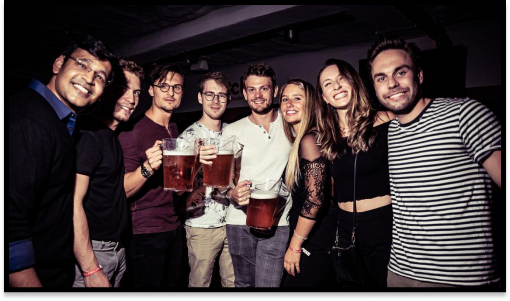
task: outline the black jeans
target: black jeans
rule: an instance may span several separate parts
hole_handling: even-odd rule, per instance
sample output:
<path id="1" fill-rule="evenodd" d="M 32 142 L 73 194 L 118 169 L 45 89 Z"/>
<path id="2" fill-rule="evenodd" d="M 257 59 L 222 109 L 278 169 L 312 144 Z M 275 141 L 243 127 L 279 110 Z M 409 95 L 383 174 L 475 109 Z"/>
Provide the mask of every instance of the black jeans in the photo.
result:
<path id="1" fill-rule="evenodd" d="M 134 283 L 136 287 L 174 287 L 178 285 L 181 270 L 182 252 L 183 247 L 182 240 L 182 225 L 175 230 L 161 233 L 139 234 L 133 235 L 131 245 L 128 252 L 133 264 Z"/>
<path id="2" fill-rule="evenodd" d="M 378 287 L 387 287 L 387 277 L 391 246 L 392 236 L 392 204 L 368 211 L 357 213 L 356 222 L 356 245 L 360 250 L 369 273 L 373 281 L 363 286 Z M 339 243 L 341 247 L 348 247 L 351 243 L 352 223 L 353 213 L 342 210 L 339 210 Z M 355 287 L 359 286 L 349 283 L 340 283 L 345 287 Z"/>

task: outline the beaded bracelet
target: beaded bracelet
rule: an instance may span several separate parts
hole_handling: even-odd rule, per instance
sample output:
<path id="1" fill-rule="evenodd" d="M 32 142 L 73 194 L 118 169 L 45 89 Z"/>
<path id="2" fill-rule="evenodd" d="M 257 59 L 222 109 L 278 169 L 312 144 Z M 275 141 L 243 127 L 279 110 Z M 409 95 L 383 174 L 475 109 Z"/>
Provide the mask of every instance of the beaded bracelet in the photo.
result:
<path id="1" fill-rule="evenodd" d="M 297 253 L 301 253 L 302 251 L 301 247 L 300 249 L 297 249 L 299 250 L 293 249 L 289 244 L 289 249 L 293 252 Z"/>
<path id="2" fill-rule="evenodd" d="M 88 272 L 84 272 L 83 275 L 83 277 L 87 277 L 92 275 L 103 269 L 103 268 L 100 264 L 98 267 Z"/>
<path id="3" fill-rule="evenodd" d="M 294 229 L 294 235 L 299 239 L 303 240 L 303 241 L 308 239 L 308 237 L 304 237 L 304 238 L 298 235 Z"/>

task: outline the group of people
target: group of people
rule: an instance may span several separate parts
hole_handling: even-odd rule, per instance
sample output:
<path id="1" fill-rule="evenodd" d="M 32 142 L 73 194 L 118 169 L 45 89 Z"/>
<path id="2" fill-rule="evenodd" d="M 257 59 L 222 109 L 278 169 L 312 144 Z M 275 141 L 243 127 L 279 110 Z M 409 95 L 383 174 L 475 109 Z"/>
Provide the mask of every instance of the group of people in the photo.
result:
<path id="1" fill-rule="evenodd" d="M 54 62 L 52 78 L 47 86 L 36 80 L 9 100 L 9 287 L 118 287 L 127 267 L 132 270 L 134 287 L 176 287 L 180 279 L 184 234 L 190 270 L 188 287 L 209 287 L 217 259 L 222 287 L 339 287 L 374 288 L 397 287 L 447 287 L 497 285 L 500 280 L 491 219 L 493 183 L 501 188 L 501 126 L 494 113 L 473 99 L 424 98 L 421 87 L 424 79 L 419 48 L 400 38 L 381 38 L 368 52 L 370 77 L 378 100 L 384 110 L 377 111 L 362 80 L 350 63 L 337 59 L 328 59 L 317 75 L 316 87 L 302 79 L 290 78 L 279 90 L 274 69 L 265 64 L 250 65 L 243 76 L 243 93 L 252 114 L 228 125 L 221 118 L 230 101 L 230 82 L 221 72 L 208 72 L 199 81 L 197 99 L 203 110 L 203 116 L 180 134 L 170 117 L 180 105 L 184 91 L 184 72 L 176 65 L 157 65 L 149 72 L 151 107 L 141 116 L 129 120 L 138 103 L 145 71 L 134 62 L 119 58 L 100 41 L 90 37 L 72 43 Z M 242 155 L 234 160 L 230 186 L 226 190 L 204 186 L 202 172 L 197 172 L 191 193 L 178 194 L 163 188 L 162 138 L 217 138 L 236 136 L 243 147 Z M 291 196 L 279 199 L 271 230 L 257 230 L 245 225 L 252 181 L 259 179 L 282 180 Z M 334 244 L 347 248 L 355 240 L 369 277 L 363 284 L 337 280 L 331 251 Z M 219 150 L 213 145 L 200 145 L 199 158 L 203 166 L 211 165 Z M 279 99 L 279 108 L 273 108 L 273 99 Z"/>

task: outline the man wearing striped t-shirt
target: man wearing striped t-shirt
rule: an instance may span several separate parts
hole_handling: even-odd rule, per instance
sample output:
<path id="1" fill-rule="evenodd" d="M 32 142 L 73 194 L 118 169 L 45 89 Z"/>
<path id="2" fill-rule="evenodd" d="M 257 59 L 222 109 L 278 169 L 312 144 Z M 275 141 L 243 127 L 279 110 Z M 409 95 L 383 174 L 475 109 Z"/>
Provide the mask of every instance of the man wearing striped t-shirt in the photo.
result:
<path id="1" fill-rule="evenodd" d="M 489 285 L 499 281 L 498 264 L 495 254 L 491 219 L 492 199 L 492 180 L 501 188 L 501 125 L 492 112 L 475 100 L 465 99 L 459 100 L 443 98 L 430 99 L 421 97 L 420 88 L 424 76 L 420 62 L 420 50 L 412 43 L 407 43 L 402 39 L 385 39 L 376 43 L 368 52 L 369 67 L 377 96 L 382 105 L 396 114 L 397 118 L 391 123 L 388 136 L 390 180 L 393 211 L 393 237 L 388 276 L 388 287 L 437 287 Z"/>

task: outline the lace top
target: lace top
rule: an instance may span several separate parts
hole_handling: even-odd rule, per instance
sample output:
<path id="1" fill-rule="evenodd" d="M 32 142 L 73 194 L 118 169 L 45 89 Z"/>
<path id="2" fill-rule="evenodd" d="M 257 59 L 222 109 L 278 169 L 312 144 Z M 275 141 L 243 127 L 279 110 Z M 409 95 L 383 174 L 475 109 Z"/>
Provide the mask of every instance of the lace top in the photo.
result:
<path id="1" fill-rule="evenodd" d="M 390 122 L 385 123 L 374 127 L 377 135 L 372 145 L 367 152 L 359 152 L 357 162 L 356 195 L 357 200 L 374 198 L 379 196 L 390 195 L 389 169 L 388 166 L 388 129 Z M 346 153 L 335 159 L 330 166 L 329 170 L 334 180 L 335 186 L 335 195 L 338 202 L 353 202 L 353 188 L 354 156 L 350 147 L 347 147 Z"/>
<path id="2" fill-rule="evenodd" d="M 330 184 L 327 166 L 327 160 L 320 155 L 320 148 L 316 143 L 316 133 L 308 133 L 301 141 L 299 150 L 300 164 L 300 176 L 294 185 L 292 193 L 292 207 L 289 213 L 289 218 L 290 234 L 295 229 L 299 216 L 318 221 L 308 236 L 309 238 L 313 236 L 316 230 L 320 227 L 320 222 L 327 212 L 327 208 L 323 208 L 329 206 Z"/>

